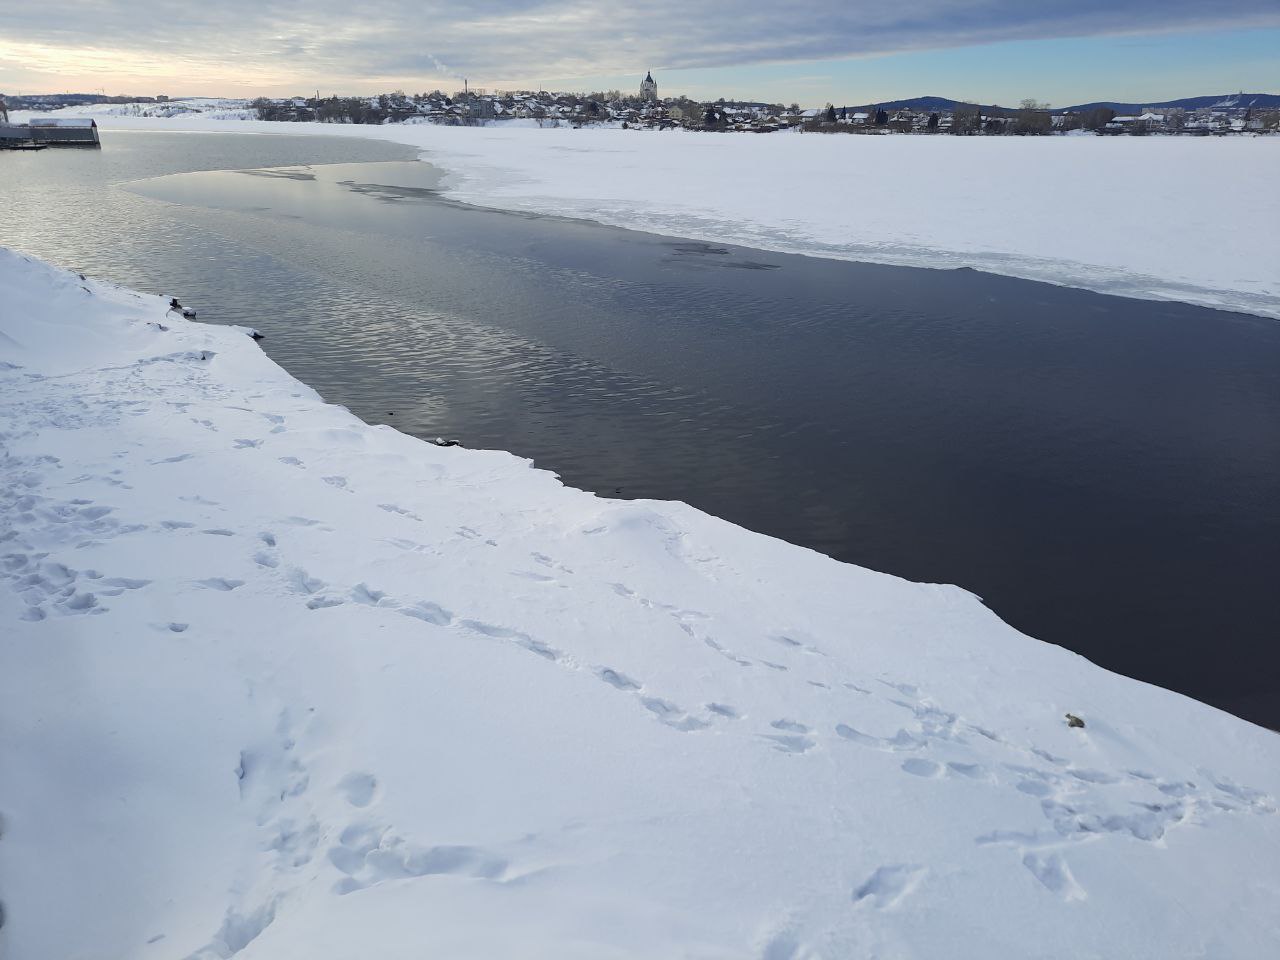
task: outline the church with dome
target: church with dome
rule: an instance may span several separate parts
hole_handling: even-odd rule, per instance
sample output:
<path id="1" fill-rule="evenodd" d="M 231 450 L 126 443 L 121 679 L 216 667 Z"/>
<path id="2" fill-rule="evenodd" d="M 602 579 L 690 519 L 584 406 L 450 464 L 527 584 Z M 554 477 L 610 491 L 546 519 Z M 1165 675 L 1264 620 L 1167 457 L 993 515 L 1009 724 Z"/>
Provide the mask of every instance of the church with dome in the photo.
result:
<path id="1" fill-rule="evenodd" d="M 640 86 L 640 96 L 643 100 L 653 103 L 657 102 L 657 85 L 652 76 L 651 71 L 648 71 Z"/>

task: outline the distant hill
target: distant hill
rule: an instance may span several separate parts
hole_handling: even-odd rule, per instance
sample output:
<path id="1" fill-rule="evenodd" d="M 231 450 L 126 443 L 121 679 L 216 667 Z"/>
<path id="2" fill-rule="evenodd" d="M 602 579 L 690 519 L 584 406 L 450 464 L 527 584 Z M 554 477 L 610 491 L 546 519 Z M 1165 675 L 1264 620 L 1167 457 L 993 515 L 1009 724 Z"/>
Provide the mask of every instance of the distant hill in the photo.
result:
<path id="1" fill-rule="evenodd" d="M 6 95 L 0 92 L 0 97 L 6 101 L 9 110 L 39 110 L 107 103 L 154 102 L 156 98 L 149 96 L 140 96 L 64 93 L 59 94 L 19 95 Z"/>
<path id="2" fill-rule="evenodd" d="M 1254 94 L 1239 93 L 1184 98 L 1176 100 L 1132 102 L 1102 101 L 1072 106 L 1053 108 L 1052 113 L 1083 112 L 1102 107 L 1109 108 L 1120 114 L 1137 113 L 1145 107 L 1160 108 L 1180 107 L 1189 110 L 1210 107 L 1245 109 L 1249 107 L 1271 109 L 1280 107 L 1280 94 Z M 878 107 L 890 111 L 902 109 L 924 112 L 951 112 L 958 106 L 969 102 L 934 96 L 917 97 L 848 107 L 849 110 L 870 110 Z M 982 104 L 983 112 L 991 113 L 1016 109 L 1017 103 L 1001 106 Z"/>
<path id="3" fill-rule="evenodd" d="M 890 111 L 905 109 L 922 112 L 951 112 L 958 106 L 967 102 L 936 96 L 924 96 L 848 107 L 847 110 L 868 111 L 878 108 Z M 983 111 L 991 111 L 1002 109 L 992 105 L 983 105 Z"/>
<path id="4" fill-rule="evenodd" d="M 1145 107 L 1160 108 L 1181 108 L 1192 110 L 1209 107 L 1244 109 L 1249 108 L 1280 108 L 1280 94 L 1254 94 L 1238 93 L 1212 96 L 1192 97 L 1166 101 L 1123 102 L 1103 101 L 1054 109 L 1054 113 L 1075 112 L 1085 112 L 1098 108 L 1109 108 L 1120 114 L 1136 114 Z"/>

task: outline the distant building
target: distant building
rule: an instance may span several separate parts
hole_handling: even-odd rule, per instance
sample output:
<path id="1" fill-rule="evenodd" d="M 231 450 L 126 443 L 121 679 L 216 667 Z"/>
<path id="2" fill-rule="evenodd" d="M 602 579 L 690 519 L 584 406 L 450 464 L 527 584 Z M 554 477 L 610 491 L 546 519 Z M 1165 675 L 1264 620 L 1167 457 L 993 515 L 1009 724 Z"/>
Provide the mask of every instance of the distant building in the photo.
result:
<path id="1" fill-rule="evenodd" d="M 650 102 L 656 102 L 658 98 L 657 93 L 657 85 L 649 71 L 640 86 L 640 97 L 644 100 Z"/>
<path id="2" fill-rule="evenodd" d="M 96 147 L 100 145 L 96 122 L 92 118 L 76 119 L 67 118 L 43 119 L 38 118 L 22 124 L 0 123 L 0 149 L 26 149 L 43 146 L 83 146 Z"/>
<path id="3" fill-rule="evenodd" d="M 98 128 L 95 120 L 91 118 L 34 118 L 28 122 L 33 142 L 56 146 L 90 146 L 95 147 L 100 145 Z"/>

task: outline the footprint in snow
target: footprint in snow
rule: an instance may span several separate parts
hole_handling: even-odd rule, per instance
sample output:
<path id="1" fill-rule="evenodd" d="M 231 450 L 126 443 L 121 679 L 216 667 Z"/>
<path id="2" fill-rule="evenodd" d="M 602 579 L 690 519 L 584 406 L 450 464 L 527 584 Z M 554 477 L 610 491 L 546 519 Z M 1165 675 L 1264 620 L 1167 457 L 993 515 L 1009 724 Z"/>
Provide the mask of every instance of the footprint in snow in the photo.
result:
<path id="1" fill-rule="evenodd" d="M 523 579 L 537 583 L 555 583 L 556 581 L 554 577 L 541 574 L 529 571 L 511 571 L 510 575 L 517 578 Z"/>
<path id="2" fill-rule="evenodd" d="M 664 724 L 682 732 L 689 732 L 705 728 L 711 725 L 707 721 L 688 715 L 674 704 L 661 698 L 653 697 L 640 697 L 643 706 L 657 717 Z"/>
<path id="3" fill-rule="evenodd" d="M 573 570 L 557 562 L 552 558 L 544 554 L 538 552 L 530 553 L 531 559 L 543 566 L 553 568 L 561 572 L 569 574 L 573 574 Z"/>
<path id="4" fill-rule="evenodd" d="M 1023 864 L 1044 887 L 1068 901 L 1085 900 L 1086 893 L 1073 876 L 1066 862 L 1060 854 L 1030 851 L 1023 856 Z"/>
<path id="5" fill-rule="evenodd" d="M 790 733 L 806 734 L 810 732 L 811 728 L 804 724 L 785 718 L 774 721 L 770 724 L 773 728 Z"/>
<path id="6" fill-rule="evenodd" d="M 852 899 L 856 904 L 865 904 L 881 910 L 893 907 L 914 891 L 925 878 L 927 871 L 923 866 L 906 864 L 880 866 L 865 882 L 854 891 Z"/>
<path id="7" fill-rule="evenodd" d="M 403 615 L 417 619 L 438 626 L 449 626 L 453 621 L 453 615 L 447 610 L 439 605 L 429 601 L 417 601 L 410 606 L 400 608 L 399 612 Z"/>
<path id="8" fill-rule="evenodd" d="M 560 661 L 564 656 L 562 652 L 542 641 L 520 632 L 507 628 L 467 619 L 458 621 L 459 625 L 478 633 L 496 639 L 509 640 L 521 647 L 547 660 Z"/>
<path id="9" fill-rule="evenodd" d="M 479 847 L 456 845 L 422 847 L 406 840 L 385 827 L 370 823 L 354 823 L 342 831 L 335 846 L 331 847 L 328 854 L 330 862 L 345 876 L 335 885 L 334 892 L 343 895 L 380 882 L 432 875 L 454 875 L 501 882 L 509 867 L 508 861 Z"/>
<path id="10" fill-rule="evenodd" d="M 901 767 L 904 772 L 923 778 L 935 778 L 941 776 L 943 767 L 938 763 L 924 758 L 913 757 L 906 760 L 902 763 Z"/>
<path id="11" fill-rule="evenodd" d="M 372 774 L 361 772 L 353 772 L 346 775 L 339 783 L 339 787 L 348 803 L 353 806 L 359 808 L 367 807 L 373 801 L 379 781 Z"/>
<path id="12" fill-rule="evenodd" d="M 787 753 L 804 753 L 816 746 L 816 741 L 811 735 L 811 727 L 785 717 L 771 722 L 770 726 L 781 733 L 777 734 L 765 734 L 761 736 L 770 742 L 774 749 Z"/>
<path id="13" fill-rule="evenodd" d="M 846 740 L 862 745 L 889 752 L 900 752 L 917 750 L 925 746 L 925 742 L 913 736 L 905 730 L 900 729 L 892 738 L 882 738 L 864 733 L 846 724 L 839 724 L 836 728 L 837 735 Z"/>
<path id="14" fill-rule="evenodd" d="M 327 586 L 326 582 L 318 578 L 311 577 L 303 568 L 291 568 L 287 574 L 287 583 L 297 592 L 308 594 L 316 594 Z"/>
<path id="15" fill-rule="evenodd" d="M 387 512 L 395 514 L 418 522 L 422 522 L 422 518 L 417 514 L 407 509 L 391 503 L 378 504 L 379 508 Z"/>
<path id="16" fill-rule="evenodd" d="M 85 577 L 98 580 L 97 588 L 101 594 L 112 597 L 119 596 L 127 590 L 137 590 L 149 585 L 152 581 L 145 579 L 115 577 L 111 578 L 102 578 L 100 574 L 93 576 L 94 571 L 85 571 Z"/>
<path id="17" fill-rule="evenodd" d="M 1057 756 L 1043 749 L 1033 746 L 1031 752 L 1042 759 L 1058 766 L 1064 766 L 1068 764 L 1069 760 L 1063 757 Z"/>
<path id="18" fill-rule="evenodd" d="M 363 583 L 358 583 L 350 590 L 350 596 L 353 601 L 364 605 L 373 606 L 378 605 L 380 601 L 387 596 L 383 591 L 376 590 Z"/>
<path id="19" fill-rule="evenodd" d="M 808 736 L 764 734 L 763 738 L 769 741 L 775 749 L 785 753 L 802 754 L 813 748 L 816 744 L 813 738 Z"/>
<path id="20" fill-rule="evenodd" d="M 611 668 L 601 667 L 597 674 L 601 680 L 617 689 L 627 691 L 637 691 L 641 690 L 641 684 L 624 674 Z"/>
<path id="21" fill-rule="evenodd" d="M 202 580 L 196 581 L 198 585 L 209 589 L 226 592 L 230 592 L 243 585 L 245 581 L 236 579 L 216 578 L 210 578 Z"/>

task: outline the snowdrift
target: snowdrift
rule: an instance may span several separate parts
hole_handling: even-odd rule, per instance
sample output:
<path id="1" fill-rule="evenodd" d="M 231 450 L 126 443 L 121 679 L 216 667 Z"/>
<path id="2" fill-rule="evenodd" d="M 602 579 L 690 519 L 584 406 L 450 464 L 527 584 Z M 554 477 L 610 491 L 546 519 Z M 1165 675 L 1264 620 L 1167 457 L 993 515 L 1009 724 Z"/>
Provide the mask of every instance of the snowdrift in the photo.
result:
<path id="1" fill-rule="evenodd" d="M 897 958 L 1274 956 L 1280 943 L 1280 742 L 1276 735 L 1180 696 L 1114 675 L 1014 631 L 963 590 L 888 577 L 734 527 L 679 503 L 612 501 L 574 490 L 508 453 L 430 446 L 329 405 L 270 361 L 242 328 L 204 326 L 167 311 L 167 300 L 118 289 L 0 250 L 0 898 L 0 948 L 8 960 L 423 958 Z"/>

